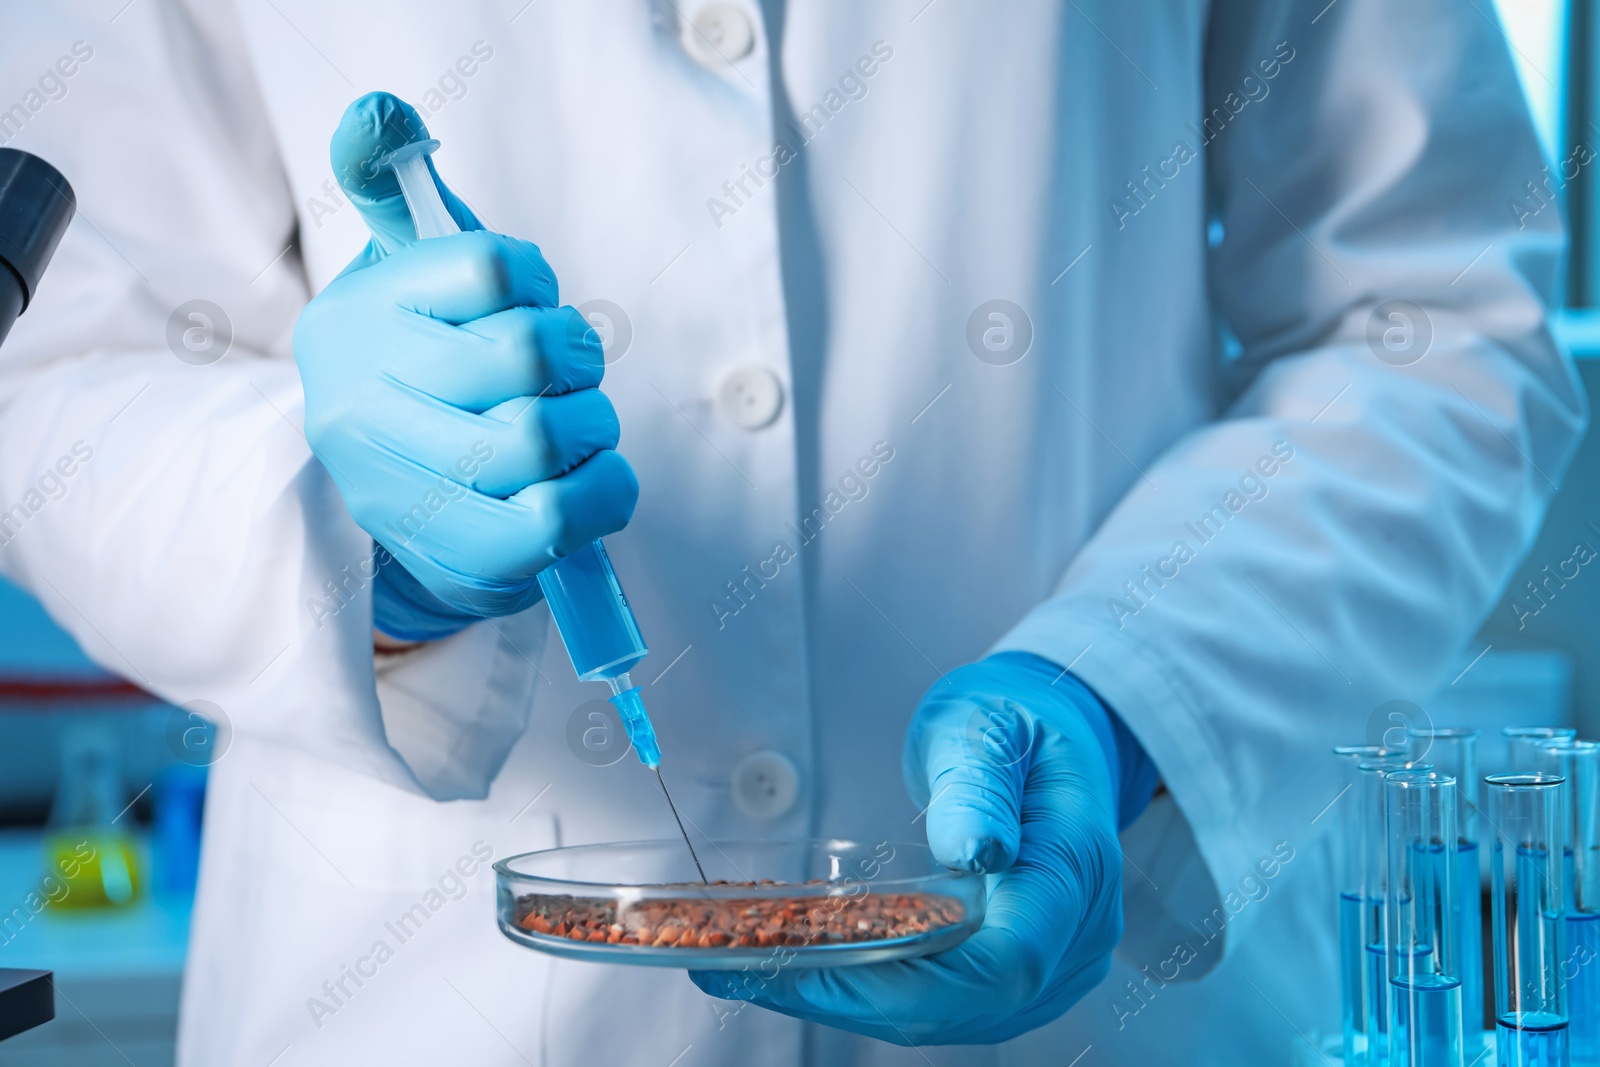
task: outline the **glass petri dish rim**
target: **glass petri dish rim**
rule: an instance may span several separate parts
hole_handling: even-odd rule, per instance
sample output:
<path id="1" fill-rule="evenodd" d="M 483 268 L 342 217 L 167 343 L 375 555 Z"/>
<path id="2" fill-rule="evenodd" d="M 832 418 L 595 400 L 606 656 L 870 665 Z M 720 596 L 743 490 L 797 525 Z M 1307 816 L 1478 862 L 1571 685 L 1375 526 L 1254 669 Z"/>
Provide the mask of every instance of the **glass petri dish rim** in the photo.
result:
<path id="1" fill-rule="evenodd" d="M 514 891 L 580 897 L 604 897 L 625 893 L 637 897 L 727 899 L 817 897 L 835 896 L 863 883 L 879 893 L 896 890 L 934 892 L 939 885 L 958 885 L 986 877 L 983 872 L 944 868 L 908 877 L 886 878 L 851 875 L 840 879 L 815 882 L 782 882 L 769 884 L 627 883 L 583 881 L 526 873 L 513 869 L 512 864 L 540 856 L 619 853 L 629 849 L 667 849 L 684 847 L 680 838 L 663 838 L 554 847 L 512 855 L 494 862 L 493 869 L 502 885 Z M 711 844 L 730 848 L 804 846 L 813 850 L 822 847 L 859 850 L 877 847 L 860 841 L 832 838 L 798 838 L 790 839 L 738 839 L 710 840 Z M 931 849 L 924 843 L 886 841 L 897 853 L 903 848 L 931 856 Z"/>

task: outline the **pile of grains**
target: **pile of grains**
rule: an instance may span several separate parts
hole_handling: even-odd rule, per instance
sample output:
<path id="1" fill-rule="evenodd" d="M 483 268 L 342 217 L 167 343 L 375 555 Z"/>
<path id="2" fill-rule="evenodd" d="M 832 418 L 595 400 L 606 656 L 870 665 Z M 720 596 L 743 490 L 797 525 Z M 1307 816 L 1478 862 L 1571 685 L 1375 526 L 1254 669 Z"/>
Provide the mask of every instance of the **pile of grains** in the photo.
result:
<path id="1" fill-rule="evenodd" d="M 868 892 L 857 896 L 758 897 L 727 899 L 648 899 L 621 905 L 615 899 L 530 895 L 517 899 L 516 925 L 531 932 L 581 941 L 644 946 L 691 948 L 793 946 L 877 941 L 912 936 L 961 922 L 964 906 L 954 898 L 928 894 L 880 894 Z M 719 886 L 766 886 L 778 883 L 715 883 Z"/>

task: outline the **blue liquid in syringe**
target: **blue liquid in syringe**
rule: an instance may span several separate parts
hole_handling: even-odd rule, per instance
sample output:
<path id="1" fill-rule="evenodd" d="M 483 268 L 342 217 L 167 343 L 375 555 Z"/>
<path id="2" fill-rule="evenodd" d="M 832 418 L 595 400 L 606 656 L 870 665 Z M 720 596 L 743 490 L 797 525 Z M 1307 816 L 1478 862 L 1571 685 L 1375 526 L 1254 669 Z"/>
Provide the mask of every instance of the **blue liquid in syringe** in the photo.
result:
<path id="1" fill-rule="evenodd" d="M 597 540 L 562 558 L 539 573 L 538 580 L 576 672 L 583 681 L 606 680 L 624 675 L 649 652 L 602 542 Z"/>
<path id="2" fill-rule="evenodd" d="M 597 539 L 539 572 L 538 580 L 577 675 L 584 681 L 604 680 L 612 689 L 611 702 L 617 709 L 636 755 L 655 774 L 702 882 L 707 879 L 660 771 L 661 753 L 638 687 L 633 685 L 628 673 L 649 651 L 602 543 Z"/>
<path id="3" fill-rule="evenodd" d="M 660 762 L 659 748 L 637 687 L 632 685 L 628 672 L 649 652 L 602 542 L 594 541 L 551 565 L 537 577 L 574 668 L 582 681 L 606 681 L 613 690 L 612 703 L 616 706 L 638 757 L 646 766 L 656 770 Z"/>
<path id="4" fill-rule="evenodd" d="M 1512 1013 L 1502 1017 L 1497 1024 L 1497 1064 L 1501 1067 L 1569 1067 L 1568 1040 L 1568 1022 L 1561 1017 L 1546 1013 L 1531 1012 L 1522 1014 Z"/>

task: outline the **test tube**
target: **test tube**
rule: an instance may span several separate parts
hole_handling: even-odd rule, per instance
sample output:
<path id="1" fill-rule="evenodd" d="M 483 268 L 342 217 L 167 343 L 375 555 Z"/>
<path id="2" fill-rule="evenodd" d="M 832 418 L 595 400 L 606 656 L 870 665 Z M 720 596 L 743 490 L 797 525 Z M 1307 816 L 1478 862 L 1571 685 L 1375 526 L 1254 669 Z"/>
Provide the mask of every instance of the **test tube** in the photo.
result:
<path id="1" fill-rule="evenodd" d="M 1539 771 L 1566 778 L 1564 805 L 1565 841 L 1563 871 L 1566 882 L 1564 908 L 1568 947 L 1559 971 L 1567 986 L 1570 1055 L 1575 1067 L 1600 1067 L 1600 744 L 1578 741 L 1548 743 L 1538 750 L 1544 761 Z"/>
<path id="2" fill-rule="evenodd" d="M 1387 1063 L 1389 1022 L 1385 906 L 1388 881 L 1388 858 L 1384 782 L 1388 774 L 1405 771 L 1432 771 L 1432 765 L 1391 757 L 1359 763 L 1357 770 L 1356 852 L 1353 861 L 1358 874 L 1358 889 L 1348 897 L 1341 896 L 1341 931 L 1353 934 L 1343 950 L 1360 962 L 1352 964 L 1358 975 L 1349 992 L 1355 1001 L 1345 1015 L 1345 1062 L 1353 1066 L 1375 1067 Z"/>
<path id="3" fill-rule="evenodd" d="M 1561 970 L 1565 942 L 1562 796 L 1565 782 L 1560 776 L 1534 773 L 1489 776 L 1485 780 L 1489 829 L 1494 833 L 1491 863 L 1497 1056 L 1498 1067 L 1568 1067 L 1569 1016 Z"/>
<path id="4" fill-rule="evenodd" d="M 1566 923 L 1570 946 L 1563 976 L 1568 981 L 1569 1007 L 1572 1021 L 1571 1048 L 1573 1063 L 1582 1067 L 1600 1067 L 1600 745 L 1586 741 L 1574 741 L 1567 759 L 1570 763 L 1569 792 L 1573 802 L 1573 872 L 1574 892 Z"/>
<path id="5" fill-rule="evenodd" d="M 1384 783 L 1389 871 L 1386 898 L 1386 946 L 1388 959 L 1389 1067 L 1464 1067 L 1462 1024 L 1462 976 L 1458 940 L 1458 836 L 1456 779 L 1436 772 L 1400 771 L 1385 776 Z"/>
<path id="6" fill-rule="evenodd" d="M 1477 750 L 1479 730 L 1450 727 L 1412 728 L 1413 750 L 1431 762 L 1439 772 L 1456 780 L 1456 827 L 1458 868 L 1457 942 L 1461 961 L 1463 1033 L 1468 1062 L 1483 1046 L 1485 1026 L 1484 953 L 1482 930 L 1482 885 L 1479 833 Z"/>
<path id="7" fill-rule="evenodd" d="M 1359 896 L 1362 865 L 1362 829 L 1360 795 L 1360 766 L 1365 763 L 1398 758 L 1396 750 L 1375 744 L 1337 746 L 1331 750 L 1339 765 L 1342 789 L 1334 801 L 1340 805 L 1337 823 L 1338 841 L 1338 877 L 1340 894 L 1347 896 Z"/>
<path id="8" fill-rule="evenodd" d="M 1333 748 L 1333 755 L 1339 761 L 1342 789 L 1335 801 L 1339 806 L 1337 827 L 1341 1006 L 1345 1061 L 1352 1064 L 1361 1063 L 1367 1044 L 1366 1006 L 1369 1000 L 1366 990 L 1367 956 L 1362 930 L 1363 902 L 1368 899 L 1366 888 L 1367 855 L 1361 765 L 1393 754 L 1382 745 L 1346 745 Z M 1381 901 L 1374 901 L 1371 909 L 1381 911 Z"/>
<path id="9" fill-rule="evenodd" d="M 1560 743 L 1569 742 L 1575 738 L 1577 730 L 1567 727 L 1533 726 L 1504 727 L 1501 734 L 1507 739 L 1508 755 L 1507 773 L 1535 773 L 1540 765 L 1539 748 L 1551 742 Z"/>

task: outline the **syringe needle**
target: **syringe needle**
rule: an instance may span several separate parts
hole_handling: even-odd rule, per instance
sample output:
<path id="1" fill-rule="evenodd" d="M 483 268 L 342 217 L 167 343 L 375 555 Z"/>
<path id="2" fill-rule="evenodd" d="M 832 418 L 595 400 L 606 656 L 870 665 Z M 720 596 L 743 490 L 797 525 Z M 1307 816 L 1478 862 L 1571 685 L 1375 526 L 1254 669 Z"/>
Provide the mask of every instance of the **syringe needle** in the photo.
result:
<path id="1" fill-rule="evenodd" d="M 660 750 L 638 687 L 632 686 L 627 673 L 606 679 L 613 689 L 611 701 L 621 716 L 625 730 L 638 757 L 645 766 L 655 771 L 660 786 L 703 883 L 709 883 L 681 818 L 666 786 L 660 770 Z"/>
<path id="2" fill-rule="evenodd" d="M 704 871 L 669 792 L 666 787 L 658 764 L 655 770 L 659 784 L 672 812 L 681 834 L 703 883 L 709 884 Z"/>

